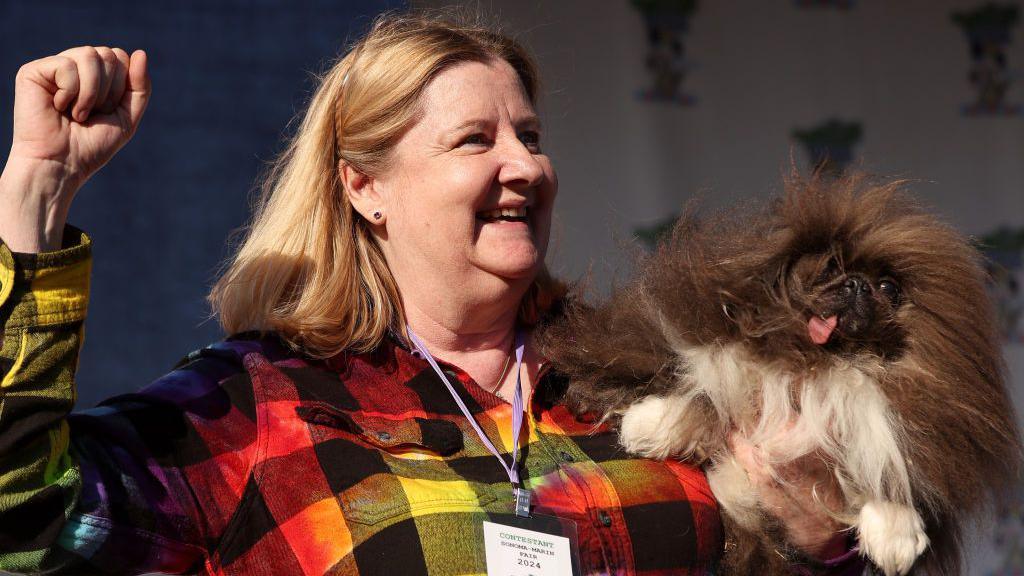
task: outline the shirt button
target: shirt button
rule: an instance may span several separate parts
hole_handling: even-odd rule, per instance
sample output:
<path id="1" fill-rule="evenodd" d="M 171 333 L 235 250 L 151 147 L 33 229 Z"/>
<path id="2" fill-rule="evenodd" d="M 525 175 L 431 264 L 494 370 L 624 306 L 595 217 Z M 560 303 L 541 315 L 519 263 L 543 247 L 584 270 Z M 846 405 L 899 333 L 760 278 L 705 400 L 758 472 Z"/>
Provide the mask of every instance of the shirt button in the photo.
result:
<path id="1" fill-rule="evenodd" d="M 572 454 L 571 454 L 566 451 L 560 451 L 560 456 L 564 462 L 574 462 L 574 458 Z"/>
<path id="2" fill-rule="evenodd" d="M 612 523 L 612 519 L 610 515 L 605 511 L 601 510 L 598 515 L 600 521 L 602 525 L 606 527 L 610 527 Z"/>
<path id="3" fill-rule="evenodd" d="M 387 432 L 381 431 L 383 432 L 378 432 L 378 438 L 382 441 L 386 441 L 384 442 L 391 440 L 391 435 Z"/>

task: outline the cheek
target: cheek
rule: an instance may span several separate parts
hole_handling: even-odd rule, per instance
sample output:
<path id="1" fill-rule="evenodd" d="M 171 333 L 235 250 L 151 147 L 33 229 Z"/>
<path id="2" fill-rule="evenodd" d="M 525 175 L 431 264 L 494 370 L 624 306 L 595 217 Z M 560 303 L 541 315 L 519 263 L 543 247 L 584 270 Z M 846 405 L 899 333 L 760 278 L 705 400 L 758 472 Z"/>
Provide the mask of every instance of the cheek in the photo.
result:
<path id="1" fill-rule="evenodd" d="M 477 161 L 473 158 L 467 158 L 427 164 L 421 167 L 410 187 L 410 195 L 415 195 L 417 204 L 430 203 L 438 210 L 455 211 L 475 214 L 476 209 L 484 203 L 489 193 L 494 191 L 496 171 L 490 163 Z"/>
<path id="2" fill-rule="evenodd" d="M 436 198 L 432 202 L 423 196 L 415 201 L 404 203 L 401 209 L 401 218 L 394 222 L 394 230 L 389 232 L 392 239 L 397 243 L 408 245 L 413 244 L 417 246 L 416 250 L 438 256 L 457 251 L 458 247 L 472 240 L 474 223 L 463 211 L 454 206 L 443 204 Z"/>
<path id="3" fill-rule="evenodd" d="M 420 174 L 411 174 L 392 185 L 395 192 L 392 203 L 398 216 L 390 221 L 389 235 L 396 244 L 416 244 L 415 250 L 432 260 L 450 260 L 454 254 L 462 253 L 475 239 L 477 223 L 475 217 L 477 207 L 485 198 L 487 191 L 486 180 L 471 166 L 441 166 L 423 166 Z"/>
<path id="4" fill-rule="evenodd" d="M 390 180 L 387 185 L 388 197 L 393 211 L 401 213 L 411 221 L 433 221 L 451 211 L 454 197 L 450 190 L 459 185 L 457 181 L 458 174 L 442 170 L 437 166 L 428 163 L 406 164 L 400 173 Z"/>

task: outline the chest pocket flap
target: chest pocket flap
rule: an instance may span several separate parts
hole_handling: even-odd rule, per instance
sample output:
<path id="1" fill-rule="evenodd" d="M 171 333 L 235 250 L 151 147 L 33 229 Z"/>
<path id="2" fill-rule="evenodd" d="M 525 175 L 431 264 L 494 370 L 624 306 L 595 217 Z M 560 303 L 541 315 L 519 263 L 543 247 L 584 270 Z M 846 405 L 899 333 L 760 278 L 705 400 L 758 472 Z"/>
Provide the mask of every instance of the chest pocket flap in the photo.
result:
<path id="1" fill-rule="evenodd" d="M 359 436 L 369 444 L 388 451 L 398 451 L 404 449 L 424 449 L 442 456 L 451 456 L 462 450 L 464 445 L 462 432 L 455 423 L 441 419 L 414 418 L 396 419 L 339 410 L 324 402 L 316 401 L 304 403 L 296 408 L 296 412 L 300 419 L 312 423 L 342 429 Z"/>
<path id="2" fill-rule="evenodd" d="M 346 453 L 336 455 L 329 463 L 321 462 L 332 481 L 346 518 L 359 523 L 372 525 L 397 521 L 406 517 L 439 512 L 467 512 L 478 511 L 495 500 L 492 487 L 484 483 L 467 481 L 451 463 L 448 457 L 453 456 L 457 459 L 464 446 L 462 430 L 454 423 L 443 419 L 412 418 L 394 419 L 339 409 L 323 402 L 305 402 L 295 409 L 299 418 L 309 423 L 339 429 L 356 437 L 362 448 L 345 441 Z M 428 453 L 434 456 L 425 458 L 409 457 L 408 452 Z"/>

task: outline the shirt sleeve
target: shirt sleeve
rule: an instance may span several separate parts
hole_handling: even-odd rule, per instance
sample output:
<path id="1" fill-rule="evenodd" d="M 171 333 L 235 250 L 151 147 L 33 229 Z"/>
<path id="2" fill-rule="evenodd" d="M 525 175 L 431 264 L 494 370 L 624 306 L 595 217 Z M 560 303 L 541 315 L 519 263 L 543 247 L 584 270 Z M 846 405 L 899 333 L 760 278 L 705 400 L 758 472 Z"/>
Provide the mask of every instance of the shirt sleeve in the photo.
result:
<path id="1" fill-rule="evenodd" d="M 240 381 L 236 399 L 219 386 L 239 370 L 224 359 L 194 357 L 142 391 L 110 399 L 95 408 L 70 414 L 76 398 L 75 375 L 84 334 L 91 263 L 91 243 L 86 233 L 68 225 L 62 249 L 39 254 L 14 254 L 0 241 L 0 318 L 3 322 L 0 359 L 0 570 L 54 574 L 139 574 L 148 572 L 189 573 L 201 566 L 238 503 L 238 494 L 218 488 L 212 501 L 196 495 L 209 492 L 201 479 L 213 465 L 220 473 L 208 482 L 246 476 L 250 463 L 244 446 L 253 442 L 255 427 L 236 405 L 250 403 L 251 387 Z"/>

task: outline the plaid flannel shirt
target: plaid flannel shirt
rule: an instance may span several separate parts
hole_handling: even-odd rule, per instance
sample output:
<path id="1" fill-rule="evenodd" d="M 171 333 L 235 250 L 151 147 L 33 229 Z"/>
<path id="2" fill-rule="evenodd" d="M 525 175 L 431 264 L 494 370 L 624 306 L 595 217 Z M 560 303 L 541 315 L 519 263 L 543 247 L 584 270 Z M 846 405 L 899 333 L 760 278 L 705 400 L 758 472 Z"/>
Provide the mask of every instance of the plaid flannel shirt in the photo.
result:
<path id="1" fill-rule="evenodd" d="M 513 514 L 512 490 L 506 474 L 484 446 L 427 363 L 391 339 L 375 353 L 314 360 L 289 351 L 273 336 L 239 335 L 189 354 L 168 374 L 138 392 L 110 398 L 94 408 L 69 414 L 75 399 L 74 381 L 88 298 L 91 247 L 87 235 L 69 225 L 63 250 L 36 255 L 12 254 L 0 242 L 0 308 L 4 328 L 0 362 L 0 569 L 70 574 L 128 574 L 150 572 L 220 574 L 485 574 L 481 521 L 509 519 Z M 576 522 L 582 571 L 588 574 L 698 574 L 711 572 L 723 545 L 717 506 L 701 471 L 677 463 L 631 458 L 617 448 L 613 432 L 576 419 L 557 400 L 565 382 L 550 372 L 541 378 L 529 403 L 522 452 L 524 484 L 534 492 L 535 510 Z M 511 406 L 477 386 L 458 367 L 442 364 L 474 416 L 500 450 L 511 451 Z M 854 549 L 829 564 L 825 572 L 836 575 L 860 572 Z"/>

